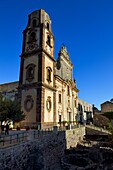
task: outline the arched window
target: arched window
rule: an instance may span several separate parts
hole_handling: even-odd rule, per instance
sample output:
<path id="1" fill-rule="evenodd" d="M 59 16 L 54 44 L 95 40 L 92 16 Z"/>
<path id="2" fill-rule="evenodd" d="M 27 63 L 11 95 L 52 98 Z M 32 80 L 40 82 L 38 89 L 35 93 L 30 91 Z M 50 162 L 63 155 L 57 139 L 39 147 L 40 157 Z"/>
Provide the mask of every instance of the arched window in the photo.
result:
<path id="1" fill-rule="evenodd" d="M 48 34 L 47 39 L 47 43 L 50 47 L 50 36 Z"/>
<path id="2" fill-rule="evenodd" d="M 52 81 L 51 80 L 51 70 L 49 68 L 47 73 L 48 75 L 47 74 L 48 80 Z"/>
<path id="3" fill-rule="evenodd" d="M 47 23 L 47 28 L 49 31 L 49 23 Z"/>
<path id="4" fill-rule="evenodd" d="M 27 66 L 26 69 L 26 80 L 30 81 L 29 82 L 33 80 L 34 79 L 35 65 L 33 64 L 31 64 Z"/>
<path id="5" fill-rule="evenodd" d="M 37 26 L 37 20 L 35 18 L 32 22 L 32 26 L 35 27 Z"/>
<path id="6" fill-rule="evenodd" d="M 50 84 L 51 80 L 51 77 L 52 69 L 49 67 L 47 67 L 47 80 Z"/>
<path id="7" fill-rule="evenodd" d="M 32 78 L 34 74 L 34 70 L 33 67 L 29 67 L 28 72 L 28 77 L 31 78 Z"/>

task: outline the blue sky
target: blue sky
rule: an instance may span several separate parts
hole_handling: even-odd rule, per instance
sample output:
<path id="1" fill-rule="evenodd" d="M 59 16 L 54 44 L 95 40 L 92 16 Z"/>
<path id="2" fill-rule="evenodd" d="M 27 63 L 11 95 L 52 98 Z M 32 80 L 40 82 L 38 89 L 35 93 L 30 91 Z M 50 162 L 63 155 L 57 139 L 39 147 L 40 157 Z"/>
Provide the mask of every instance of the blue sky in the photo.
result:
<path id="1" fill-rule="evenodd" d="M 94 104 L 99 108 L 100 104 L 107 100 L 113 99 L 113 0 L 53 0 L 0 0 L 0 65 L 0 84 L 8 82 L 17 81 L 19 77 L 20 60 L 19 55 L 21 54 L 22 46 L 22 32 L 25 28 L 27 24 L 28 14 L 35 10 L 42 8 L 48 13 L 52 21 L 52 27 L 53 33 L 55 37 L 55 59 L 57 58 L 58 52 L 63 42 L 66 46 L 68 51 L 69 51 L 71 60 L 74 66 L 73 76 L 76 78 L 77 86 L 80 91 L 79 93 L 79 97 L 84 100 L 92 104 Z"/>

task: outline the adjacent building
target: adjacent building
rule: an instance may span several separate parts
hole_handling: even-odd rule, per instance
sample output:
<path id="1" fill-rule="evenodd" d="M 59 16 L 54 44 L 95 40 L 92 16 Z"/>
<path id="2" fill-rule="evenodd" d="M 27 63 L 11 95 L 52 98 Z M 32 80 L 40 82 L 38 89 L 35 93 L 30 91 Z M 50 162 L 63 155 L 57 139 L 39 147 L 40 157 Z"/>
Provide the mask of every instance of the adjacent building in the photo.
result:
<path id="1" fill-rule="evenodd" d="M 78 99 L 78 107 L 77 118 L 78 122 L 82 123 L 87 124 L 93 123 L 93 108 L 92 104 L 89 104 L 89 103 L 85 101 L 80 99 L 79 97 Z"/>
<path id="2" fill-rule="evenodd" d="M 9 83 L 1 84 L 0 85 L 0 93 L 2 93 L 3 98 L 14 100 L 17 99 L 18 93 L 18 81 Z"/>
<path id="3" fill-rule="evenodd" d="M 101 104 L 101 111 L 102 113 L 109 112 L 113 112 L 113 102 L 109 101 L 107 101 Z"/>

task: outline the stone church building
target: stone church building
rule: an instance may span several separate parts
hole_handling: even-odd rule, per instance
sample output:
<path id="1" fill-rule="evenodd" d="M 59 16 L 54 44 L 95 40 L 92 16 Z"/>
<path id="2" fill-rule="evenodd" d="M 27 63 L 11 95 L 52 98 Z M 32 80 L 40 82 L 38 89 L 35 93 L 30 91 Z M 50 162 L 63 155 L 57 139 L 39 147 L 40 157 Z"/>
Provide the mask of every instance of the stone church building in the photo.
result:
<path id="1" fill-rule="evenodd" d="M 68 121 L 76 121 L 78 112 L 78 93 L 79 91 L 76 86 L 76 82 L 72 75 L 73 69 L 73 64 L 71 63 L 69 53 L 64 45 L 60 48 L 57 60 L 55 60 L 54 55 L 54 36 L 52 32 L 51 20 L 48 14 L 42 9 L 40 9 L 31 13 L 28 17 L 28 22 L 27 26 L 23 32 L 23 42 L 22 53 L 20 56 L 21 60 L 20 67 L 20 77 L 18 82 L 15 82 L 3 84 L 0 85 L 0 91 L 5 97 L 13 100 L 17 98 L 21 104 L 22 109 L 26 116 L 24 121 L 21 122 L 21 126 L 32 126 L 40 124 L 41 128 L 51 127 L 49 126 L 55 125 L 59 122 Z M 92 113 L 92 105 L 88 103 L 86 104 L 90 107 L 89 113 L 93 114 Z M 82 112 L 82 119 L 84 117 Z"/>

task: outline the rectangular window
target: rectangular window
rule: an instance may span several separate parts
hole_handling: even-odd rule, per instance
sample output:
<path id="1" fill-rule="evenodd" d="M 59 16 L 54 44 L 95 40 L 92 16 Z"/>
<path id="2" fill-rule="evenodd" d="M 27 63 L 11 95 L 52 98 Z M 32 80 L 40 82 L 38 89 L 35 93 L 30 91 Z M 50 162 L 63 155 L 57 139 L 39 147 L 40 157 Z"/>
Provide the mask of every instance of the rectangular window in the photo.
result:
<path id="1" fill-rule="evenodd" d="M 74 100 L 74 105 L 76 108 L 76 100 Z"/>
<path id="2" fill-rule="evenodd" d="M 78 104 L 78 111 L 81 111 L 80 104 Z"/>
<path id="3" fill-rule="evenodd" d="M 61 115 L 59 115 L 59 121 L 61 124 Z"/>
<path id="4" fill-rule="evenodd" d="M 71 112 L 69 112 L 69 121 L 71 121 Z"/>
<path id="5" fill-rule="evenodd" d="M 70 95 L 70 90 L 68 85 L 67 88 L 67 95 Z"/>
<path id="6" fill-rule="evenodd" d="M 59 103 L 61 103 L 61 94 L 59 94 Z"/>
<path id="7" fill-rule="evenodd" d="M 68 100 L 68 107 L 70 107 L 70 100 Z"/>

